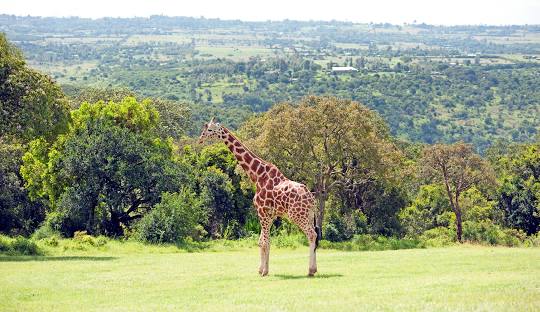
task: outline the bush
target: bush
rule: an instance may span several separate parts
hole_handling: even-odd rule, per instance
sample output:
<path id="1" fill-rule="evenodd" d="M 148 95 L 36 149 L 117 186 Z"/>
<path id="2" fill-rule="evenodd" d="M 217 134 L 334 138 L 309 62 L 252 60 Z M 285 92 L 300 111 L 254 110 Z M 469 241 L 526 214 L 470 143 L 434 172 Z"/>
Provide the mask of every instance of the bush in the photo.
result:
<path id="1" fill-rule="evenodd" d="M 348 241 L 336 242 L 332 242 L 324 240 L 320 242 L 320 247 L 326 249 L 334 249 L 352 251 L 364 251 L 387 250 L 407 249 L 418 248 L 424 248 L 425 246 L 420 240 L 414 239 L 401 239 L 393 237 L 376 236 L 374 235 L 363 234 L 361 235 L 354 235 L 352 239 Z"/>
<path id="2" fill-rule="evenodd" d="M 426 246 L 431 247 L 438 247 L 447 246 L 452 244 L 457 240 L 457 236 L 454 230 L 446 227 L 437 227 L 426 231 L 419 236 L 420 241 Z"/>
<path id="3" fill-rule="evenodd" d="M 10 239 L 4 236 L 0 235 L 0 252 L 7 252 L 11 250 L 11 243 Z"/>
<path id="4" fill-rule="evenodd" d="M 6 253 L 10 255 L 41 255 L 42 252 L 34 241 L 28 239 L 21 236 L 17 237 L 14 239 L 4 236 L 0 236 L 0 252 Z"/>
<path id="5" fill-rule="evenodd" d="M 26 238 L 22 237 L 17 237 L 11 244 L 12 251 L 16 254 L 25 255 L 37 255 L 41 254 L 39 248 L 35 242 Z"/>
<path id="6" fill-rule="evenodd" d="M 87 234 L 87 231 L 76 231 L 75 234 L 74 232 L 73 241 L 78 243 L 83 244 L 94 246 L 96 246 L 96 242 L 95 238 L 90 235 Z"/>
<path id="7" fill-rule="evenodd" d="M 201 209 L 200 202 L 196 199 L 194 194 L 188 190 L 184 190 L 179 193 L 163 193 L 161 202 L 159 203 L 135 225 L 134 234 L 134 238 L 144 242 L 155 243 L 177 242 L 186 238 L 190 237 L 196 240 L 201 238 L 201 229 L 198 223 L 206 219 L 206 212 Z"/>
<path id="8" fill-rule="evenodd" d="M 329 241 L 336 242 L 344 241 L 352 238 L 356 234 L 364 234 L 367 230 L 367 218 L 359 209 L 348 214 L 341 214 L 337 211 L 333 211 L 329 214 L 328 221 L 323 227 L 324 238 Z"/>
<path id="9" fill-rule="evenodd" d="M 275 236 L 271 238 L 272 243 L 279 248 L 292 248 L 294 249 L 303 246 L 308 246 L 308 242 L 307 238 L 305 234 L 298 233 L 296 234 L 289 234 L 291 235 L 282 234 Z"/>
<path id="10" fill-rule="evenodd" d="M 45 223 L 36 230 L 32 235 L 32 239 L 36 240 L 40 240 L 53 237 L 59 237 L 61 233 L 53 229 L 49 223 Z"/>
<path id="11" fill-rule="evenodd" d="M 528 247 L 540 247 L 540 232 L 537 233 L 526 238 L 525 242 L 524 240 L 524 245 Z"/>
<path id="12" fill-rule="evenodd" d="M 490 221 L 484 221 L 478 222 L 466 221 L 463 225 L 463 237 L 465 241 L 480 243 L 486 243 L 492 245 L 503 245 L 511 247 L 520 245 L 525 240 L 526 236 L 524 232 L 513 229 L 503 229 Z"/>

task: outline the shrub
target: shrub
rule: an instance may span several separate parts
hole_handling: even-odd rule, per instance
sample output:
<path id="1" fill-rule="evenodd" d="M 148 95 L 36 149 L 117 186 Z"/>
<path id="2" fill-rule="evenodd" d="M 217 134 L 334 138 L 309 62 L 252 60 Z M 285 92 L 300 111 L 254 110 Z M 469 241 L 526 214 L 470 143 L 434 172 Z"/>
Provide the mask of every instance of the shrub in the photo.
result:
<path id="1" fill-rule="evenodd" d="M 356 234 L 364 234 L 367 230 L 367 218 L 363 213 L 357 210 L 347 214 L 341 214 L 337 211 L 333 211 L 329 214 L 328 221 L 323 227 L 323 234 L 325 239 L 334 242 L 344 241 L 352 238 Z"/>
<path id="2" fill-rule="evenodd" d="M 41 252 L 39 248 L 35 242 L 26 238 L 22 237 L 19 237 L 15 238 L 11 243 L 11 251 L 13 254 L 24 255 L 39 255 L 42 253 Z"/>
<path id="3" fill-rule="evenodd" d="M 163 193 L 161 202 L 159 203 L 135 225 L 134 237 L 142 242 L 157 243 L 176 242 L 189 237 L 196 239 L 200 239 L 201 232 L 198 224 L 206 218 L 206 212 L 202 209 L 199 201 L 191 191 L 184 190 L 179 193 Z"/>
<path id="4" fill-rule="evenodd" d="M 295 234 L 289 234 L 291 235 L 282 234 L 275 236 L 271 238 L 273 244 L 274 244 L 279 248 L 292 248 L 294 249 L 303 246 L 308 246 L 308 241 L 306 235 L 299 233 Z"/>
<path id="5" fill-rule="evenodd" d="M 77 231 L 74 233 L 73 240 L 73 241 L 78 243 L 83 244 L 94 246 L 96 246 L 96 239 L 90 235 L 87 234 L 87 231 Z"/>
<path id="6" fill-rule="evenodd" d="M 332 242 L 324 240 L 320 242 L 320 247 L 327 249 L 334 249 L 352 251 L 364 251 L 387 250 L 407 249 L 418 248 L 424 248 L 425 244 L 419 240 L 415 239 L 401 239 L 393 237 L 378 236 L 365 234 L 360 235 L 354 235 L 352 239 L 348 241 L 336 242 Z"/>
<path id="7" fill-rule="evenodd" d="M 525 239 L 524 244 L 525 246 L 530 247 L 540 247 L 540 232 L 537 233 L 529 236 Z"/>
<path id="8" fill-rule="evenodd" d="M 426 231 L 419 236 L 420 241 L 426 246 L 433 247 L 440 247 L 449 245 L 455 242 L 457 238 L 455 231 L 453 229 L 445 227 L 437 227 Z"/>
<path id="9" fill-rule="evenodd" d="M 470 221 L 464 222 L 463 235 L 464 239 L 471 242 L 482 243 L 486 243 L 492 245 L 505 245 L 511 247 L 520 245 L 525 240 L 526 236 L 522 231 L 511 229 L 503 229 L 497 225 L 489 221 L 474 222 Z"/>
<path id="10" fill-rule="evenodd" d="M 60 233 L 52 228 L 50 224 L 49 223 L 45 223 L 36 230 L 32 235 L 32 239 L 36 240 L 40 240 L 53 237 L 59 237 Z"/>
<path id="11" fill-rule="evenodd" d="M 53 237 L 46 238 L 41 241 L 43 241 L 45 245 L 52 247 L 57 247 L 59 245 L 59 241 L 57 237 L 55 236 L 51 236 Z"/>
<path id="12" fill-rule="evenodd" d="M 109 239 L 107 237 L 103 236 L 98 236 L 95 240 L 95 245 L 96 247 L 100 247 L 104 246 L 108 243 Z"/>
<path id="13" fill-rule="evenodd" d="M 0 236 L 0 252 L 6 253 L 10 255 L 41 255 L 42 252 L 35 242 L 31 240 L 21 236 L 14 238 L 10 238 L 6 236 Z"/>
<path id="14" fill-rule="evenodd" d="M 260 223 L 258 217 L 254 214 L 250 213 L 246 219 L 246 221 L 243 227 L 245 234 L 246 237 L 250 237 L 251 235 L 260 233 L 261 228 Z"/>
<path id="15" fill-rule="evenodd" d="M 2 235 L 0 235 L 0 252 L 7 252 L 11 250 L 11 244 L 10 239 Z"/>

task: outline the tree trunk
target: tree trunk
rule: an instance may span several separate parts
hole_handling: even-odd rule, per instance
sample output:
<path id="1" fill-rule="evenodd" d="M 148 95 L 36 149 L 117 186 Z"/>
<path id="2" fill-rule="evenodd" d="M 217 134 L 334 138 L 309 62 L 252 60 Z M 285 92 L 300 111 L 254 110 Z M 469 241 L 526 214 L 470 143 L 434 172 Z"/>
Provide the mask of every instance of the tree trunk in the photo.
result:
<path id="1" fill-rule="evenodd" d="M 316 218 L 315 222 L 317 227 L 319 227 L 319 229 L 322 229 L 322 224 L 324 216 L 325 208 L 325 204 L 328 196 L 327 195 L 326 191 L 322 190 L 320 190 L 316 192 L 316 197 L 318 204 L 318 213 L 316 214 Z"/>
<path id="2" fill-rule="evenodd" d="M 457 234 L 457 238 L 460 243 L 463 243 L 462 236 L 462 215 L 460 211 L 457 211 L 455 212 L 456 216 L 456 220 Z"/>
<path id="3" fill-rule="evenodd" d="M 459 196 L 459 192 L 456 193 L 455 204 L 455 210 L 456 220 L 457 238 L 460 243 L 463 243 L 462 236 L 462 213 L 459 204 L 458 200 Z"/>
<path id="4" fill-rule="evenodd" d="M 451 207 L 456 217 L 456 230 L 457 238 L 460 243 L 462 243 L 462 214 L 459 205 L 458 201 L 460 193 L 456 191 L 455 197 L 455 201 L 450 188 L 446 174 L 444 177 L 446 190 Z"/>

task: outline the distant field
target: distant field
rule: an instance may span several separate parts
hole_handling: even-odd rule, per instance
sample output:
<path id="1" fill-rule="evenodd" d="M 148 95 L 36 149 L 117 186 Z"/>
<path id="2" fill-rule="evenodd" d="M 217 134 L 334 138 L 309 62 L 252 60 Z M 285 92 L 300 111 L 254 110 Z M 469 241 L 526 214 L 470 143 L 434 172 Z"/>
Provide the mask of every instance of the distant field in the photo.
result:
<path id="1" fill-rule="evenodd" d="M 212 58 L 229 58 L 235 60 L 244 60 L 248 59 L 253 56 L 268 56 L 272 54 L 274 50 L 267 48 L 262 47 L 258 47 L 226 46 L 197 46 L 196 50 L 200 52 L 199 56 L 203 57 Z"/>
<path id="2" fill-rule="evenodd" d="M 257 275 L 258 249 L 246 247 L 231 251 L 185 253 L 173 247 L 137 247 L 111 242 L 103 250 L 55 252 L 51 257 L 12 257 L 0 256 L 0 311 L 175 311 L 179 310 L 240 311 L 395 311 L 540 311 L 540 249 L 481 247 L 468 245 L 448 248 L 369 252 L 346 252 L 327 250 L 319 250 L 319 275 L 314 278 L 307 278 L 307 247 L 294 250 L 274 248 L 271 252 L 270 277 L 262 278 Z"/>

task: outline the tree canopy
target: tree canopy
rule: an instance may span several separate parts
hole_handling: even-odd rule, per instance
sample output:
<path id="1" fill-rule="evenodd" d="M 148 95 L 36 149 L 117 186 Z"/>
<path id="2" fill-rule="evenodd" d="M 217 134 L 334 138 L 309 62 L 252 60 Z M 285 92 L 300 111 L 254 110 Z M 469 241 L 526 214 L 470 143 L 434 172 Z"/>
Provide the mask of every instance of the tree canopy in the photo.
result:
<path id="1" fill-rule="evenodd" d="M 308 97 L 296 104 L 284 103 L 275 106 L 263 115 L 248 122 L 241 131 L 249 140 L 249 144 L 266 159 L 276 164 L 287 177 L 305 183 L 316 192 L 319 203 L 318 224 L 323 222 L 325 203 L 330 193 L 338 188 L 351 190 L 360 185 L 364 186 L 376 180 L 386 180 L 392 177 L 401 160 L 401 155 L 390 138 L 387 126 L 377 113 L 356 102 L 328 97 Z"/>
<path id="2" fill-rule="evenodd" d="M 27 67 L 20 51 L 8 42 L 4 34 L 0 33 L 0 137 L 28 141 L 37 137 L 43 137 L 49 141 L 65 130 L 69 117 L 68 103 L 60 88 L 52 81 L 50 77 Z"/>
<path id="3" fill-rule="evenodd" d="M 139 218 L 161 200 L 161 193 L 179 191 L 184 184 L 188 184 L 189 170 L 174 158 L 173 147 L 170 142 L 162 140 L 157 134 L 158 114 L 148 101 L 138 102 L 133 98 L 126 98 L 120 102 L 98 102 L 93 104 L 85 103 L 78 109 L 73 111 L 68 133 L 61 136 L 50 145 L 42 139 L 31 142 L 29 151 L 23 157 L 24 163 L 21 170 L 31 196 L 44 199 L 59 216 L 58 227 L 67 233 L 83 229 L 93 233 L 102 233 L 112 235 L 123 235 L 122 226 L 129 226 L 132 220 Z"/>

